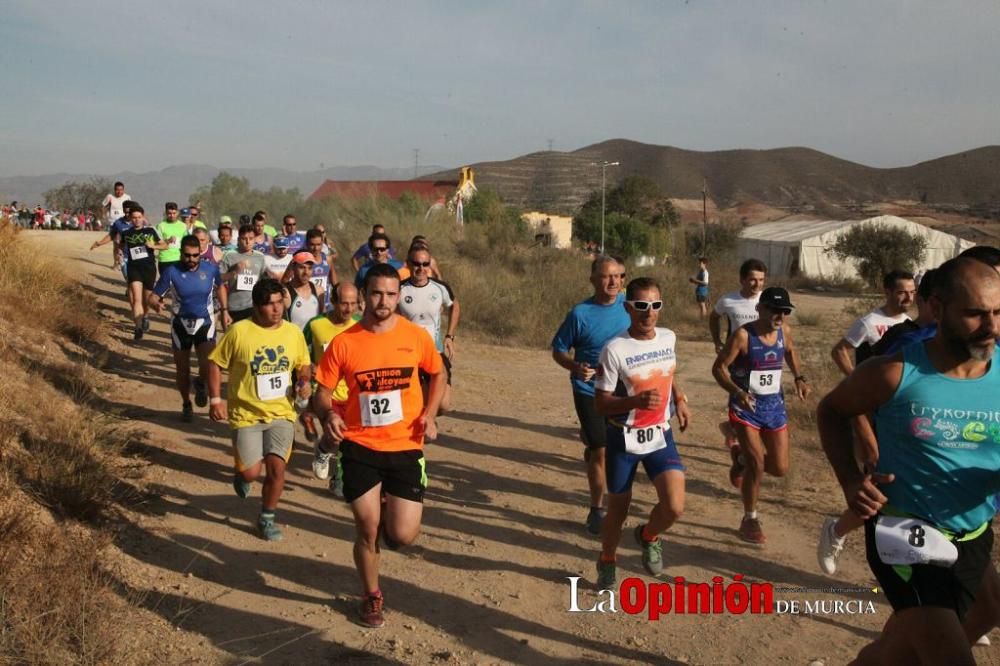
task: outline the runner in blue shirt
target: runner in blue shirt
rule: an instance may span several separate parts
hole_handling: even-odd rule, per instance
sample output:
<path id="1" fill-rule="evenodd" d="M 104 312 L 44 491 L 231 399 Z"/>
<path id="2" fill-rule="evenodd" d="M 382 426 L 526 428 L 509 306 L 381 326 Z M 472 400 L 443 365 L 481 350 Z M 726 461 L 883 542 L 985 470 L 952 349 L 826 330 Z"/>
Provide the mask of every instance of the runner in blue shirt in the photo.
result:
<path id="1" fill-rule="evenodd" d="M 109 225 L 108 232 L 100 239 L 91 245 L 90 250 L 105 245 L 109 242 L 113 242 L 115 262 L 113 268 L 120 268 L 124 278 L 128 276 L 126 267 L 127 257 L 123 254 L 121 246 L 121 234 L 132 226 L 129 218 L 133 205 L 137 205 L 137 202 L 129 200 L 123 203 L 124 216 L 116 220 Z"/>
<path id="2" fill-rule="evenodd" d="M 207 406 L 207 393 L 204 378 L 207 374 L 208 356 L 214 348 L 216 329 L 213 308 L 213 296 L 217 297 L 224 312 L 227 307 L 227 291 L 219 288 L 223 285 L 218 266 L 206 261 L 202 263 L 200 244 L 197 236 L 189 235 L 181 239 L 181 259 L 179 264 L 166 267 L 148 298 L 148 305 L 160 313 L 163 309 L 163 298 L 168 291 L 173 291 L 176 310 L 170 326 L 173 352 L 176 371 L 176 385 L 182 397 L 182 420 L 191 421 L 193 410 L 190 398 L 190 351 L 194 346 L 199 360 L 199 376 L 194 380 L 195 402 L 199 407 Z"/>
<path id="3" fill-rule="evenodd" d="M 297 230 L 297 221 L 294 215 L 288 214 L 284 216 L 282 224 L 282 233 L 275 238 L 284 238 L 288 239 L 288 254 L 292 256 L 301 249 L 306 249 L 306 235 Z"/>
<path id="4" fill-rule="evenodd" d="M 595 294 L 572 308 L 555 335 L 551 343 L 553 360 L 570 373 L 575 408 L 580 424 L 580 438 L 585 447 L 584 455 L 590 493 L 590 508 L 586 522 L 586 530 L 593 535 L 599 535 L 604 516 L 603 505 L 607 486 L 605 467 L 606 429 L 605 417 L 597 412 L 594 402 L 594 382 L 601 351 L 608 341 L 629 327 L 630 318 L 624 307 L 623 283 L 625 275 L 624 267 L 618 259 L 603 255 L 594 260 L 591 267 L 590 281 Z"/>
<path id="5" fill-rule="evenodd" d="M 373 233 L 369 238 L 368 243 L 371 253 L 371 259 L 359 268 L 355 278 L 355 286 L 360 290 L 363 288 L 364 278 L 368 271 L 374 266 L 381 263 L 386 263 L 390 265 L 398 271 L 402 271 L 405 267 L 403 263 L 397 260 L 388 258 L 391 250 L 391 242 L 388 236 L 383 233 Z M 403 279 L 409 277 L 409 270 L 403 275 Z"/>

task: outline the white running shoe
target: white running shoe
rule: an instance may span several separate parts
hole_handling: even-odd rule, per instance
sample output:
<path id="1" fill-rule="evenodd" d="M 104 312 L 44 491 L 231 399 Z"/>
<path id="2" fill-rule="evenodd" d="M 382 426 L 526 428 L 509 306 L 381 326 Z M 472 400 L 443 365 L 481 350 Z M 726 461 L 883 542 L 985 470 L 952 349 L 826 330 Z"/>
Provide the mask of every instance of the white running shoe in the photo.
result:
<path id="1" fill-rule="evenodd" d="M 325 480 L 329 478 L 329 474 L 330 462 L 333 457 L 333 453 L 328 453 L 321 451 L 318 442 L 314 449 L 314 458 L 312 462 L 312 469 L 315 477 L 320 480 Z"/>
<path id="2" fill-rule="evenodd" d="M 844 547 L 845 537 L 837 537 L 834 532 L 835 518 L 827 517 L 823 523 L 817 548 L 817 556 L 820 569 L 825 573 L 832 576 L 836 571 L 837 567 L 837 561 Z"/>
<path id="3" fill-rule="evenodd" d="M 979 638 L 975 643 L 975 645 L 982 646 L 990 646 L 991 642 L 988 635 L 984 635 Z"/>

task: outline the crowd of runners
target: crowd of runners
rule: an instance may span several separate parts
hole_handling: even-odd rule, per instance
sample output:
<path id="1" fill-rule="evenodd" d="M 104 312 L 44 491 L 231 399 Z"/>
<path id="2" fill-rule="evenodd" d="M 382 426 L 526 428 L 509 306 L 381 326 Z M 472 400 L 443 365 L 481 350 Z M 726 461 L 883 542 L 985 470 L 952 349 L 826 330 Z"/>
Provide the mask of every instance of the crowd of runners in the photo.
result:
<path id="1" fill-rule="evenodd" d="M 260 537 L 270 541 L 282 538 L 276 515 L 298 420 L 313 448 L 313 473 L 350 505 L 356 526 L 354 558 L 363 590 L 359 621 L 373 628 L 384 623 L 378 564 L 382 545 L 394 551 L 413 542 L 420 529 L 427 476 L 422 447 L 437 436 L 436 416 L 448 409 L 460 306 L 423 236 L 413 238 L 406 252 L 398 252 L 380 224 L 351 256 L 352 277 L 337 276 L 336 249 L 320 224 L 302 232 L 294 215 L 284 216 L 279 233 L 263 210 L 207 228 L 197 207 L 167 203 L 157 224 L 120 189 L 120 215 L 91 249 L 110 243 L 126 284 L 136 342 L 149 330 L 149 310 L 171 309 L 170 331 L 183 419 L 194 419 L 194 407 L 208 407 L 211 419 L 229 422 L 235 463 L 233 492 L 246 498 L 261 481 Z M 970 646 L 1000 621 L 1000 581 L 991 562 L 993 516 L 1000 505 L 1000 369 L 991 363 L 1000 328 L 1000 250 L 979 246 L 921 276 L 893 270 L 884 277 L 884 304 L 855 321 L 830 353 L 846 378 L 818 404 L 820 440 L 847 500 L 843 514 L 822 521 L 817 548 L 818 567 L 832 576 L 849 534 L 863 527 L 868 564 L 895 611 L 879 639 L 860 653 L 860 663 L 973 663 Z M 596 559 L 597 589 L 611 588 L 617 582 L 617 552 L 640 463 L 656 492 L 656 501 L 646 520 L 632 530 L 646 572 L 657 577 L 665 569 L 661 538 L 681 517 L 685 507 L 685 469 L 674 434 L 695 419 L 679 381 L 675 333 L 657 324 L 664 305 L 663 286 L 650 277 L 628 278 L 623 260 L 599 255 L 590 267 L 593 296 L 573 307 L 551 340 L 552 359 L 569 373 L 590 496 L 583 529 L 601 540 Z M 805 401 L 812 391 L 789 322 L 795 306 L 787 289 L 767 285 L 767 265 L 753 258 L 739 266 L 739 290 L 723 295 L 708 312 L 709 273 L 705 257 L 691 281 L 717 355 L 711 371 L 720 391 L 720 428 L 730 460 L 728 480 L 740 492 L 742 507 L 733 506 L 733 529 L 741 540 L 763 547 L 768 540 L 758 511 L 763 475 L 784 476 L 792 463 L 785 390 Z M 191 349 L 197 356 L 197 374 L 191 371 Z"/>

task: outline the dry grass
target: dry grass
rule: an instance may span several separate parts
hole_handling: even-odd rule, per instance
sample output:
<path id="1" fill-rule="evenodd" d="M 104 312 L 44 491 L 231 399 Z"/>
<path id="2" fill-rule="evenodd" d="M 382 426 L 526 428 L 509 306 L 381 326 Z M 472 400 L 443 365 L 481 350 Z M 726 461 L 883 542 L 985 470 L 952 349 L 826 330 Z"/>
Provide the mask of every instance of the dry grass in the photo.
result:
<path id="1" fill-rule="evenodd" d="M 92 300 L 57 262 L 43 258 L 10 227 L 0 224 L 0 353 L 0 477 L 0 635 L 0 664 L 128 663 L 124 632 L 130 607 L 116 591 L 102 555 L 111 540 L 100 525 L 137 494 L 122 478 L 120 455 L 134 434 L 92 408 L 99 399 L 100 373 L 66 353 L 67 346 L 98 344 L 107 333 Z"/>

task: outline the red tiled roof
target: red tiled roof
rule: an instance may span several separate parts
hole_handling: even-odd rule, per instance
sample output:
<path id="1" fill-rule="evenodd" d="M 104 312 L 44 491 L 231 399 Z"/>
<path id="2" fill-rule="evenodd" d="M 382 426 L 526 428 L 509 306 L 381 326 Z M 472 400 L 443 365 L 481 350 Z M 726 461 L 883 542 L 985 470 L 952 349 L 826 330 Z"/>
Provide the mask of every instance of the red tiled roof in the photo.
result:
<path id="1" fill-rule="evenodd" d="M 384 181 L 344 181 L 326 180 L 310 195 L 309 199 L 318 199 L 333 195 L 337 195 L 347 198 L 359 198 L 373 193 L 377 193 L 396 200 L 405 192 L 409 192 L 422 198 L 433 199 L 451 196 L 457 187 L 458 181 L 426 180 Z"/>

